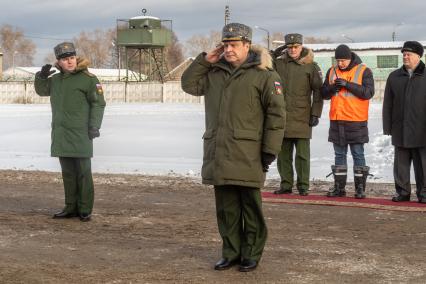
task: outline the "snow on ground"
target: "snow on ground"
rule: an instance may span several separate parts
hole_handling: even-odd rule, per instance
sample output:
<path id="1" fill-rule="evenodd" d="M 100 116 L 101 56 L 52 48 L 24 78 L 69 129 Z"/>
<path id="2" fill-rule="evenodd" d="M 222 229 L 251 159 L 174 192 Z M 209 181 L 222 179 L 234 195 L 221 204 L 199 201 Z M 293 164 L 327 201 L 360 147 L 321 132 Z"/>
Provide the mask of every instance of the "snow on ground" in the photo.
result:
<path id="1" fill-rule="evenodd" d="M 107 106 L 100 138 L 96 139 L 94 147 L 93 171 L 101 173 L 127 173 L 160 175 L 172 173 L 199 177 L 202 160 L 202 135 L 204 131 L 204 106 L 195 104 L 116 104 Z M 44 170 L 49 171 L 60 171 L 58 159 L 50 157 L 50 124 L 51 118 L 50 105 L 0 105 L 0 169 Z M 393 150 L 389 136 L 382 136 L 381 103 L 371 103 L 369 125 L 370 135 L 370 142 L 365 148 L 367 161 L 376 182 L 392 182 Z M 330 171 L 330 166 L 334 161 L 332 144 L 327 141 L 329 124 L 328 115 L 329 106 L 326 102 L 320 123 L 314 130 L 311 142 L 311 178 L 323 180 Z M 267 177 L 279 178 L 275 162 Z M 349 153 L 348 158 L 349 167 L 352 167 L 352 159 Z M 348 179 L 352 179 L 351 173 Z"/>

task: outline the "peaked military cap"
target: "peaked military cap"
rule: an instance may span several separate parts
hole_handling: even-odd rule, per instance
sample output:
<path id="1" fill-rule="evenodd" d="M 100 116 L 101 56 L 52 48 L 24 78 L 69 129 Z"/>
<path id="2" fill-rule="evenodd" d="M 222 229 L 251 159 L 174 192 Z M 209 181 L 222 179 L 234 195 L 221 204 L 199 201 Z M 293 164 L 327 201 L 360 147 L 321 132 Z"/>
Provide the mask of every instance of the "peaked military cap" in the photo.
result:
<path id="1" fill-rule="evenodd" d="M 238 41 L 242 40 L 249 41 L 251 42 L 252 38 L 252 29 L 249 27 L 243 24 L 237 23 L 231 23 L 226 25 L 225 25 L 222 31 L 222 41 Z"/>
<path id="2" fill-rule="evenodd" d="M 54 47 L 54 52 L 57 60 L 58 59 L 65 58 L 65 57 L 74 56 L 76 55 L 76 51 L 73 43 L 69 42 L 63 42 Z"/>
<path id="3" fill-rule="evenodd" d="M 303 37 L 301 34 L 295 33 L 289 33 L 291 34 L 286 34 L 284 38 L 286 47 L 298 44 L 301 45 L 303 44 Z"/>

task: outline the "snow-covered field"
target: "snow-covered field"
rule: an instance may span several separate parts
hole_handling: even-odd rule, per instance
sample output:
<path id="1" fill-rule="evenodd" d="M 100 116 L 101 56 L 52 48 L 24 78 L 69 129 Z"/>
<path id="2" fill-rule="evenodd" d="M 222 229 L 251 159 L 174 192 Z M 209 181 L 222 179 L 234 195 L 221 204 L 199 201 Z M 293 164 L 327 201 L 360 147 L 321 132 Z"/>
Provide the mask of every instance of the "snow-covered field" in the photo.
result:
<path id="1" fill-rule="evenodd" d="M 194 176 L 199 176 L 202 159 L 202 135 L 204 131 L 204 106 L 193 104 L 118 104 L 107 106 L 100 138 L 95 140 L 93 164 L 93 171 L 101 173 L 129 173 L 161 175 L 171 173 Z M 0 169 L 44 170 L 49 171 L 60 171 L 58 159 L 50 157 L 50 105 L 0 105 Z M 370 143 L 366 145 L 366 159 L 376 182 L 392 182 L 393 152 L 389 137 L 382 135 L 381 110 L 381 103 L 371 103 L 369 125 L 370 133 Z M 324 180 L 326 175 L 330 172 L 330 166 L 334 161 L 332 144 L 327 141 L 329 124 L 328 115 L 329 104 L 325 104 L 320 124 L 315 128 L 311 142 L 311 178 Z M 267 177 L 278 178 L 275 162 Z M 353 166 L 350 153 L 348 157 L 349 167 Z"/>

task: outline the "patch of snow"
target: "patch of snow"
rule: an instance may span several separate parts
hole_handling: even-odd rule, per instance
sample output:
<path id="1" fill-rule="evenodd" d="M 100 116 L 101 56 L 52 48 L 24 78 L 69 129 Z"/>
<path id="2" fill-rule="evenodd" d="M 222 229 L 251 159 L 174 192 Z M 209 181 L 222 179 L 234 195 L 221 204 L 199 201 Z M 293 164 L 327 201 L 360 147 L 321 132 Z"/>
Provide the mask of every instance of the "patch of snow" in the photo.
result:
<path id="1" fill-rule="evenodd" d="M 202 137 L 205 127 L 204 106 L 196 104 L 156 104 L 121 104 L 107 105 L 100 138 L 95 139 L 92 163 L 93 171 L 101 173 L 127 173 L 161 175 L 174 174 L 199 177 L 202 163 L 203 142 Z M 51 171 L 60 171 L 59 159 L 50 157 L 50 139 L 51 113 L 49 105 L 20 105 L 0 105 L 0 169 L 42 170 Z M 371 142 L 365 145 L 366 160 L 374 177 L 371 181 L 386 182 L 393 182 L 393 147 L 388 136 L 382 135 L 381 112 L 381 103 L 373 102 L 370 107 L 369 129 Z M 311 179 L 325 180 L 327 174 L 331 172 L 330 166 L 335 162 L 332 144 L 328 140 L 329 119 L 328 118 L 329 104 L 325 103 L 323 113 L 318 126 L 314 128 L 311 143 Z M 268 172 L 268 178 L 279 178 L 275 161 Z M 348 152 L 348 167 L 352 168 L 352 158 Z M 351 171 L 348 180 L 353 180 Z"/>

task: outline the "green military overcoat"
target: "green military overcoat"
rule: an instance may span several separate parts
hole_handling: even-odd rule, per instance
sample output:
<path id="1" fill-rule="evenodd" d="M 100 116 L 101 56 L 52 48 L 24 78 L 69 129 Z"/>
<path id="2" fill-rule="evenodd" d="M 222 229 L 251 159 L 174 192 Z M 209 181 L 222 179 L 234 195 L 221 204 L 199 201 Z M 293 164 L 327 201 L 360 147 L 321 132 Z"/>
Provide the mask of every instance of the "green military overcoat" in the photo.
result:
<path id="1" fill-rule="evenodd" d="M 65 157 L 88 158 L 93 157 L 93 142 L 89 139 L 88 132 L 89 127 L 101 128 L 104 110 L 106 104 L 104 98 L 102 88 L 96 76 L 88 72 L 87 68 L 89 62 L 84 59 L 78 58 L 76 71 L 72 73 L 66 73 L 62 72 L 55 74 L 47 79 L 42 79 L 36 73 L 35 82 L 35 89 L 37 94 L 41 96 L 50 96 L 52 112 L 51 151 L 51 157 Z"/>
<path id="2" fill-rule="evenodd" d="M 203 136 L 204 142 L 204 153 L 202 171 L 203 183 L 213 185 L 237 185 L 260 188 L 263 184 L 265 179 L 265 174 L 262 170 L 261 157 L 261 151 L 276 155 L 280 151 L 285 125 L 285 103 L 283 98 L 281 81 L 277 73 L 272 70 L 272 59 L 265 49 L 251 47 L 247 61 L 235 70 L 222 58 L 216 64 L 211 64 L 205 60 L 205 53 L 200 54 L 182 75 L 182 89 L 189 94 L 205 97 L 206 130 Z"/>
<path id="3" fill-rule="evenodd" d="M 322 80 L 321 71 L 317 64 L 313 61 L 314 57 L 312 50 L 303 48 L 300 58 L 296 61 L 289 57 L 286 50 L 283 54 L 274 60 L 274 68 L 280 76 L 284 84 L 284 92 L 286 101 L 287 121 L 284 138 L 311 138 L 312 134 L 312 127 L 309 126 L 310 115 L 321 117 L 323 102 L 320 92 L 320 88 L 322 85 Z"/>

